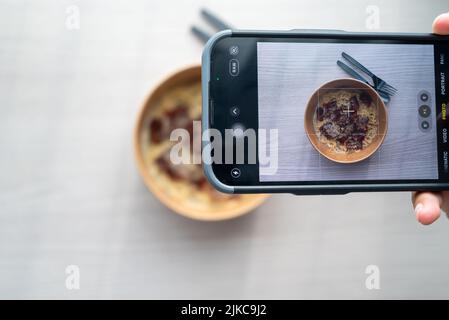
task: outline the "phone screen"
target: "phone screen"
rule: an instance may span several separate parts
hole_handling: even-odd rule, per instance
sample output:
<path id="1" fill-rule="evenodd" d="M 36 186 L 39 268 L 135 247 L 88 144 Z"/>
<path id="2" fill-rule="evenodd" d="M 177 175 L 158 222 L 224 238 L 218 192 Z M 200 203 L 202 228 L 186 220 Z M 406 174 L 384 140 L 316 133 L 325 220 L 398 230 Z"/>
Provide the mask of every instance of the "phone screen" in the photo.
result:
<path id="1" fill-rule="evenodd" d="M 268 37 L 232 37 L 223 39 L 215 46 L 212 57 L 210 91 L 214 106 L 214 126 L 223 132 L 228 128 L 256 131 L 256 161 L 251 163 L 247 161 L 214 164 L 214 172 L 223 182 L 235 185 L 349 183 L 354 184 L 372 182 L 389 183 L 449 181 L 446 108 L 447 104 L 446 83 L 449 47 L 447 43 L 422 39 L 380 38 L 352 39 Z M 239 132 L 247 146 L 250 135 Z"/>

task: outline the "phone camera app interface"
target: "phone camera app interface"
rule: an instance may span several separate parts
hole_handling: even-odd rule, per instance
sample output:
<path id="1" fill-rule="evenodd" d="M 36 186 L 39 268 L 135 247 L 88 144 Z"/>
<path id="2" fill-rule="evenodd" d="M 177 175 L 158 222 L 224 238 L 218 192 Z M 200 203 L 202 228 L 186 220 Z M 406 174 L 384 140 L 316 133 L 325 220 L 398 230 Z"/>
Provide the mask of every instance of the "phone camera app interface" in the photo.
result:
<path id="1" fill-rule="evenodd" d="M 259 164 L 259 181 L 264 182 L 295 181 L 306 181 L 427 180 L 435 180 L 446 177 L 448 165 L 446 147 L 441 134 L 444 130 L 446 113 L 442 92 L 446 87 L 440 83 L 445 79 L 446 65 L 441 63 L 442 49 L 433 44 L 322 42 L 291 41 L 287 42 L 272 41 L 268 40 L 257 42 L 258 115 L 259 127 L 267 130 L 274 129 L 278 130 L 278 166 L 275 173 L 265 171 L 263 165 Z M 269 150 L 270 140 L 259 142 L 259 149 Z"/>

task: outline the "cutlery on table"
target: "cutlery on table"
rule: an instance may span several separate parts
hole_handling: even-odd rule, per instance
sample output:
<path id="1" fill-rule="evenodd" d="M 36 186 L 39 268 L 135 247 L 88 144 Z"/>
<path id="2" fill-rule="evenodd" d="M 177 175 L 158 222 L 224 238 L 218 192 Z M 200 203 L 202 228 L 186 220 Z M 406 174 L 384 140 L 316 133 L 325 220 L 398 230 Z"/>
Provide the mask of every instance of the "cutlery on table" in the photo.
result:
<path id="1" fill-rule="evenodd" d="M 369 76 L 370 76 L 373 82 L 374 86 L 375 87 L 380 90 L 387 92 L 390 96 L 394 95 L 397 91 L 397 89 L 382 79 L 378 77 L 367 68 L 364 66 L 359 62 L 348 54 L 344 52 L 342 52 L 342 57 L 348 61 L 354 66 L 356 67 Z"/>
<path id="2" fill-rule="evenodd" d="M 377 88 L 366 80 L 366 79 L 353 69 L 341 61 L 339 59 L 336 64 L 340 67 L 347 73 L 351 76 L 367 84 L 375 90 L 379 95 L 385 104 L 387 104 L 390 100 L 390 94 L 382 90 Z"/>
<path id="3" fill-rule="evenodd" d="M 228 24 L 209 11 L 205 9 L 201 9 L 200 13 L 202 17 L 203 17 L 205 21 L 218 31 L 229 29 L 233 29 L 233 27 Z M 207 42 L 208 40 L 212 35 L 200 28 L 195 25 L 191 27 L 191 32 L 203 42 Z"/>

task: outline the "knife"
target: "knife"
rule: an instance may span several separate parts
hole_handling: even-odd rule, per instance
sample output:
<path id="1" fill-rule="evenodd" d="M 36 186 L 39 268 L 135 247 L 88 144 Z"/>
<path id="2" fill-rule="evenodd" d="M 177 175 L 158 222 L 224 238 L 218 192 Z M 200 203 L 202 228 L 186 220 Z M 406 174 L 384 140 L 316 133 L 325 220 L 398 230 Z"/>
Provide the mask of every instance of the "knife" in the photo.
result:
<path id="1" fill-rule="evenodd" d="M 390 97 L 389 94 L 382 90 L 377 89 L 358 73 L 350 67 L 341 61 L 339 59 L 336 64 L 340 67 L 347 73 L 358 80 L 363 82 L 367 84 L 377 92 L 382 99 L 386 104 L 390 101 Z"/>

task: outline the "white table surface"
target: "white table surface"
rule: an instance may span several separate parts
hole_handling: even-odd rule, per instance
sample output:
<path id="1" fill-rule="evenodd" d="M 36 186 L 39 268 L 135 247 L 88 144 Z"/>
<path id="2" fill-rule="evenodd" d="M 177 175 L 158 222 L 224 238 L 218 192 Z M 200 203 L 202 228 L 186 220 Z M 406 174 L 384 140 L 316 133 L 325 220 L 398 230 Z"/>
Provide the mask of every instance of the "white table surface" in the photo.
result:
<path id="1" fill-rule="evenodd" d="M 156 1 L 44 0 L 38 1 L 0 0 L 0 298 L 391 298 L 449 298 L 449 224 L 446 218 L 428 228 L 415 223 L 408 193 L 384 193 L 299 197 L 288 195 L 276 195 L 257 211 L 240 219 L 219 223 L 202 223 L 177 216 L 161 205 L 145 188 L 136 170 L 132 150 L 132 128 L 140 104 L 150 88 L 169 72 L 185 65 L 200 62 L 201 44 L 189 34 L 188 27 L 199 20 L 198 10 L 203 4 L 240 28 L 279 29 L 304 28 L 334 28 L 365 31 L 366 5 L 379 5 L 381 31 L 427 32 L 435 15 L 448 9 L 446 1 L 235 1 Z M 365 286 L 365 267 L 373 264 L 380 268 L 380 290 L 367 290 Z M 81 290 L 66 290 L 66 265 L 79 265 Z M 66 8 L 75 4 L 80 10 L 80 30 L 68 30 L 65 25 Z"/>

